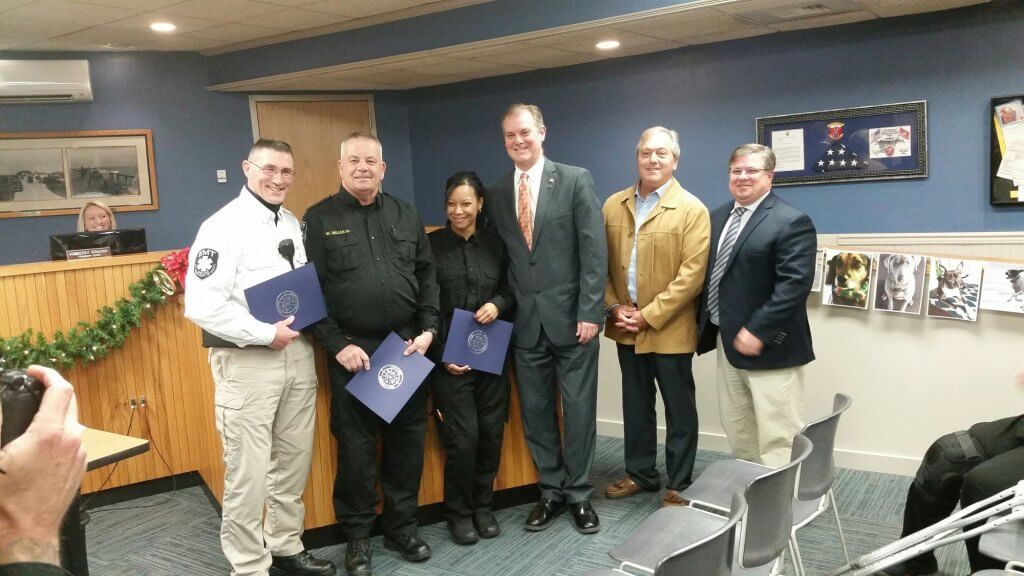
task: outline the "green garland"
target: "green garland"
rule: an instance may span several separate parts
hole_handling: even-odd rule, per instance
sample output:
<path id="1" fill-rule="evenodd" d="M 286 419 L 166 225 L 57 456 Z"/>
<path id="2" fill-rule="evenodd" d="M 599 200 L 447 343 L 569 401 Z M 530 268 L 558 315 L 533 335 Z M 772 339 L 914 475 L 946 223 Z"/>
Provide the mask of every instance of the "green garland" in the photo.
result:
<path id="1" fill-rule="evenodd" d="M 78 362 L 87 363 L 118 349 L 123 345 L 132 328 L 139 326 L 144 315 L 151 317 L 155 313 L 154 306 L 164 304 L 168 296 L 174 293 L 174 284 L 162 264 L 155 267 L 140 280 L 129 286 L 129 297 L 119 299 L 112 307 L 105 306 L 99 310 L 99 319 L 93 323 L 80 322 L 65 333 L 57 331 L 50 342 L 43 334 L 30 329 L 11 338 L 0 338 L 0 369 L 24 368 L 32 364 L 54 367 L 69 367 Z"/>

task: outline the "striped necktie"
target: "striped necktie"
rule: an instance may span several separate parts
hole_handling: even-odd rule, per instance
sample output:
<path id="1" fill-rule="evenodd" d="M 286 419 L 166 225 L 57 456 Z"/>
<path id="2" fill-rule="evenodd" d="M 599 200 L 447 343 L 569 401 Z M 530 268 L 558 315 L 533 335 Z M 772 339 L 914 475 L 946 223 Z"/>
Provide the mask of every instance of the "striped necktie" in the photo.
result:
<path id="1" fill-rule="evenodd" d="M 517 208 L 519 225 L 525 240 L 528 250 L 532 250 L 533 216 L 531 206 L 531 195 L 527 173 L 523 172 L 520 178 L 518 190 L 518 206 Z"/>
<path id="2" fill-rule="evenodd" d="M 743 215 L 748 209 L 741 206 L 735 208 L 731 213 L 731 219 L 729 226 L 720 246 L 714 267 L 709 281 L 708 308 L 711 320 L 714 324 L 719 325 L 719 283 L 729 262 L 731 251 L 737 239 Z"/>

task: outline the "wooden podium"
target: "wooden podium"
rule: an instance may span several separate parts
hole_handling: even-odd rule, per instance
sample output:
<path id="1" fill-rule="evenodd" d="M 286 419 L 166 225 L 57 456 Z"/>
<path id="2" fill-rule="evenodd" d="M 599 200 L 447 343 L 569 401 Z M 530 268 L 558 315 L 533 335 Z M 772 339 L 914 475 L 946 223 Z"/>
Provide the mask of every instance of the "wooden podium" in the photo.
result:
<path id="1" fill-rule="evenodd" d="M 83 433 L 83 442 L 87 456 L 87 470 L 90 471 L 148 451 L 150 444 L 148 440 L 112 433 L 87 427 Z M 89 576 L 85 533 L 81 518 L 80 497 L 75 497 L 65 517 L 61 531 L 61 566 L 75 576 Z"/>

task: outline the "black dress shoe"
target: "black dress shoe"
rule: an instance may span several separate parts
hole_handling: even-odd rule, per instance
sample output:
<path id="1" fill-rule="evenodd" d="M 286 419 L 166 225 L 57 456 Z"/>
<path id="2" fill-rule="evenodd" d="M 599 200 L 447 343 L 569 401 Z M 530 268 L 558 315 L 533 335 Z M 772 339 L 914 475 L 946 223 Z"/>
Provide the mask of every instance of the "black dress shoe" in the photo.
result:
<path id="1" fill-rule="evenodd" d="M 372 556 L 368 538 L 350 539 L 347 545 L 345 564 L 346 571 L 351 576 L 371 576 L 371 560 Z"/>
<path id="2" fill-rule="evenodd" d="M 525 524 L 526 529 L 532 531 L 538 531 L 543 530 L 549 527 L 551 520 L 561 513 L 565 511 L 565 503 L 547 498 L 541 498 L 529 514 Z"/>
<path id="3" fill-rule="evenodd" d="M 406 533 L 393 536 L 385 535 L 384 540 L 385 548 L 398 551 L 406 561 L 415 562 L 426 560 L 431 557 L 431 548 L 413 532 Z"/>
<path id="4" fill-rule="evenodd" d="M 473 524 L 479 537 L 487 539 L 497 537 L 501 532 L 501 527 L 490 509 L 482 508 L 474 511 L 473 518 Z"/>
<path id="5" fill-rule="evenodd" d="M 272 556 L 271 572 L 288 576 L 335 576 L 336 568 L 332 562 L 314 557 L 306 550 L 292 556 Z"/>
<path id="6" fill-rule="evenodd" d="M 569 507 L 573 520 L 575 529 L 582 534 L 587 534 L 596 533 L 600 527 L 599 519 L 590 502 L 588 501 L 570 503 Z"/>
<path id="7" fill-rule="evenodd" d="M 471 518 L 467 517 L 458 517 L 447 520 L 447 526 L 452 538 L 453 542 L 460 545 L 471 545 L 477 543 L 479 538 Z"/>

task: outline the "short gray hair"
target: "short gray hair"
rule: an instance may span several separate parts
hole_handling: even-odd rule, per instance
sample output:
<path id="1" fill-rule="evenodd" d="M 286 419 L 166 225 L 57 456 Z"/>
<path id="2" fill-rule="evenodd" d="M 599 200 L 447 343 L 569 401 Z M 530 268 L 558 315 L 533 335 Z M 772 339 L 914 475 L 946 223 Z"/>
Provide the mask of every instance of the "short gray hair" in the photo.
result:
<path id="1" fill-rule="evenodd" d="M 339 158 L 343 158 L 346 143 L 351 140 L 358 139 L 365 139 L 373 141 L 377 144 L 380 150 L 380 160 L 383 160 L 383 147 L 378 137 L 370 131 L 360 131 L 362 130 L 352 132 L 346 135 L 342 140 L 339 147 Z"/>
<path id="2" fill-rule="evenodd" d="M 729 163 L 730 167 L 737 158 L 752 155 L 756 155 L 761 157 L 763 161 L 763 167 L 765 171 L 774 171 L 776 164 L 776 156 L 771 148 L 757 143 L 748 143 L 739 146 L 733 151 L 729 158 Z"/>
<path id="3" fill-rule="evenodd" d="M 652 136 L 656 134 L 662 134 L 667 136 L 671 142 L 670 149 L 674 157 L 678 160 L 680 156 L 680 150 L 678 138 L 678 133 L 674 130 L 659 126 L 655 126 L 645 130 L 641 135 L 636 147 L 637 155 L 645 141 Z"/>

